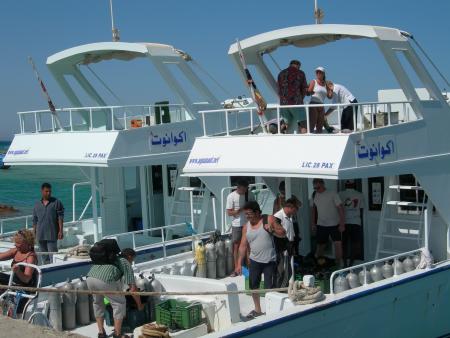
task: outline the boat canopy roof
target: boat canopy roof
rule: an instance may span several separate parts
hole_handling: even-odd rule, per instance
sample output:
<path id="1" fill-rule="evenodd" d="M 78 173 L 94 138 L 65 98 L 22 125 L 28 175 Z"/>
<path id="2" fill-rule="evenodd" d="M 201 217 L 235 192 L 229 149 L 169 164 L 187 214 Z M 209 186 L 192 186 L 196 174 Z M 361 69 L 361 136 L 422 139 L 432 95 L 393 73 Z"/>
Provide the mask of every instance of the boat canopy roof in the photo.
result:
<path id="1" fill-rule="evenodd" d="M 150 57 L 154 56 L 161 57 L 183 57 L 187 62 L 191 58 L 185 53 L 176 49 L 170 45 L 155 43 L 139 43 L 117 42 L 100 42 L 98 43 L 86 44 L 67 49 L 47 57 L 47 65 L 68 64 L 76 65 L 81 64 L 86 65 L 112 59 L 127 61 L 140 57 Z"/>
<path id="2" fill-rule="evenodd" d="M 240 41 L 242 49 L 245 54 L 251 54 L 256 53 L 260 54 L 269 53 L 281 46 L 286 46 L 290 45 L 304 48 L 317 46 L 345 38 L 349 38 L 353 39 L 364 38 L 375 39 L 389 41 L 406 41 L 408 34 L 394 28 L 362 25 L 324 24 L 317 24 L 313 25 L 307 25 L 290 27 L 276 30 L 256 35 Z M 238 53 L 237 43 L 233 43 L 229 49 L 229 54 L 233 55 Z"/>

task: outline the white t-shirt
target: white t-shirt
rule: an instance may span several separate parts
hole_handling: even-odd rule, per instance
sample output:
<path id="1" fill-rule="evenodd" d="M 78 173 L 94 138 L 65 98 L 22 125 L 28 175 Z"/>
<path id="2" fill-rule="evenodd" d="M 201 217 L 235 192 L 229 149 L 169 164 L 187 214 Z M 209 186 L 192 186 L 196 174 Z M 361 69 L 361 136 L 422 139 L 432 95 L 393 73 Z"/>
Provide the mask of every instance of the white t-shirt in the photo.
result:
<path id="1" fill-rule="evenodd" d="M 345 224 L 356 224 L 361 225 L 360 209 L 364 208 L 364 199 L 362 193 L 356 190 L 352 189 L 347 189 L 339 193 L 340 197 L 343 202 L 345 213 Z"/>
<path id="2" fill-rule="evenodd" d="M 275 213 L 273 216 L 281 220 L 281 224 L 285 230 L 286 232 L 286 236 L 289 241 L 294 241 L 294 236 L 295 236 L 292 217 L 288 217 L 284 211 L 283 207 L 282 209 Z"/>
<path id="3" fill-rule="evenodd" d="M 241 208 L 245 205 L 246 201 L 245 194 L 240 195 L 236 191 L 232 191 L 227 197 L 226 205 L 226 209 L 237 210 Z M 246 219 L 244 214 L 242 210 L 238 216 L 231 216 L 232 220 L 232 226 L 238 227 L 242 227 L 246 222 Z"/>
<path id="4" fill-rule="evenodd" d="M 317 209 L 318 216 L 317 217 L 317 225 L 324 226 L 334 226 L 339 225 L 340 217 L 339 218 L 338 206 L 342 204 L 341 200 L 336 192 L 332 191 L 325 190 L 323 193 L 316 192 L 313 202 Z"/>
<path id="5" fill-rule="evenodd" d="M 355 98 L 353 94 L 345 87 L 339 84 L 334 84 L 333 94 L 332 99 L 332 103 L 341 104 L 348 104 L 355 100 Z"/>

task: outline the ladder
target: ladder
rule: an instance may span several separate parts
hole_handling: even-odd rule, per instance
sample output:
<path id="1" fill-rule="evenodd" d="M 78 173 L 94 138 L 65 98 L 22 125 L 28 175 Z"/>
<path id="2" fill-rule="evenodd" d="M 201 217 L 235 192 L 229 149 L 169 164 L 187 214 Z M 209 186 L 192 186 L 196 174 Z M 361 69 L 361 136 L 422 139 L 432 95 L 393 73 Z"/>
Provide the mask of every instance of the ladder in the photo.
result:
<path id="1" fill-rule="evenodd" d="M 194 221 L 193 228 L 200 232 L 203 230 L 206 218 L 208 202 L 210 199 L 210 193 L 203 183 L 197 188 L 187 188 L 190 186 L 189 177 L 184 177 L 177 175 L 176 183 L 173 189 L 173 198 L 170 217 L 170 224 L 186 223 L 190 224 L 192 223 L 191 214 L 191 203 L 190 198 L 191 190 L 193 193 L 193 217 Z M 188 231 L 188 228 L 180 227 L 171 229 L 170 234 L 168 230 L 167 238 L 172 238 L 174 234 L 185 236 Z"/>
<path id="2" fill-rule="evenodd" d="M 376 252 L 376 260 L 385 257 L 416 249 L 424 246 L 424 229 L 425 217 L 427 217 L 428 224 L 430 224 L 432 205 L 424 191 L 421 199 L 418 193 L 424 190 L 418 183 L 416 178 L 416 185 L 400 185 L 398 182 L 398 176 L 392 176 L 388 178 L 388 184 L 385 185 L 383 202 L 378 229 L 378 238 Z M 416 196 L 415 201 L 400 200 L 400 192 L 405 190 L 414 191 Z M 431 211 L 425 213 L 425 209 Z"/>

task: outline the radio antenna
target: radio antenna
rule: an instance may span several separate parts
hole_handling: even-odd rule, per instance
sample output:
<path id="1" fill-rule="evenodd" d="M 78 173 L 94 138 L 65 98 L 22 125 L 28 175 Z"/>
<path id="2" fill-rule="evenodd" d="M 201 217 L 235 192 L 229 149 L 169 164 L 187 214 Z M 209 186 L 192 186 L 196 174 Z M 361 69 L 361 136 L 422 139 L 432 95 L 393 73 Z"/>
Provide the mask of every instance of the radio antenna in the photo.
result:
<path id="1" fill-rule="evenodd" d="M 322 9 L 318 8 L 318 0 L 314 0 L 314 10 L 315 24 L 321 24 L 323 20 L 324 15 L 324 11 Z"/>
<path id="2" fill-rule="evenodd" d="M 120 39 L 119 30 L 115 27 L 114 22 L 113 5 L 112 0 L 109 1 L 110 5 L 110 12 L 111 20 L 112 34 L 112 38 L 113 42 L 117 42 L 121 40 Z"/>

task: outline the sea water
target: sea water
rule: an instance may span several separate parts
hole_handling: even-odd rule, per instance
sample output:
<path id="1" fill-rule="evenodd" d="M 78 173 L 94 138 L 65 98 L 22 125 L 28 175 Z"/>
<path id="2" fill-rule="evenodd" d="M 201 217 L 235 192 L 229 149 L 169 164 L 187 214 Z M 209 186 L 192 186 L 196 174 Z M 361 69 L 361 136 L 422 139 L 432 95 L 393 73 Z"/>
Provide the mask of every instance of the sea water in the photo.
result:
<path id="1" fill-rule="evenodd" d="M 73 217 L 72 210 L 72 187 L 74 183 L 79 182 L 88 181 L 88 179 L 81 171 L 79 167 L 63 166 L 12 166 L 8 169 L 0 170 L 0 205 L 6 205 L 11 206 L 18 211 L 5 214 L 0 213 L 0 218 L 6 218 L 32 214 L 32 210 L 35 203 L 40 197 L 40 187 L 42 183 L 47 182 L 52 185 L 52 195 L 61 200 L 65 208 L 65 221 L 71 221 Z M 76 192 L 76 218 L 79 217 L 86 203 L 90 197 L 90 185 L 78 186 Z M 6 152 L 9 146 L 10 142 L 0 141 L 0 152 Z M 91 216 L 91 210 L 89 207 L 85 217 Z M 7 224 L 12 227 L 12 223 Z"/>

